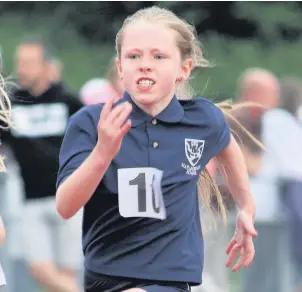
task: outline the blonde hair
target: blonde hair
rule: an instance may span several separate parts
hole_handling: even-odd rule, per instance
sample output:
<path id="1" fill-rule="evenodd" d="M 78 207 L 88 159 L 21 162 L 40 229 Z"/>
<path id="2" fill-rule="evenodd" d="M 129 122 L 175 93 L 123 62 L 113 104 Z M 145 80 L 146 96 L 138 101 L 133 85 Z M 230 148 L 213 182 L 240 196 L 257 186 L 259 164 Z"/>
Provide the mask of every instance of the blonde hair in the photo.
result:
<path id="1" fill-rule="evenodd" d="M 153 23 L 159 23 L 177 32 L 176 42 L 181 54 L 182 59 L 185 60 L 191 58 L 193 62 L 193 68 L 198 68 L 210 67 L 211 63 L 203 57 L 204 56 L 201 44 L 198 40 L 197 33 L 195 27 L 191 25 L 184 20 L 175 15 L 174 13 L 166 9 L 154 6 L 137 11 L 137 12 L 126 18 L 116 37 L 116 42 L 115 46 L 117 55 L 120 58 L 122 45 L 123 35 L 127 27 L 139 21 L 145 21 Z M 223 198 L 216 184 L 206 168 L 201 172 L 198 184 L 198 188 L 200 197 L 207 210 L 211 211 L 213 195 L 216 195 L 218 207 L 224 222 L 226 222 L 227 214 L 226 208 L 224 204 Z M 216 105 L 223 111 L 223 112 L 227 119 L 232 121 L 237 125 L 242 128 L 245 133 L 250 136 L 253 141 L 260 145 L 260 143 L 241 126 L 232 115 L 233 110 L 241 109 L 239 108 L 247 106 L 249 104 L 239 104 L 234 106 L 228 101 Z M 175 95 L 183 99 L 192 99 L 192 90 L 189 84 L 189 80 L 176 84 L 176 90 Z"/>
<path id="2" fill-rule="evenodd" d="M 2 130 L 10 128 L 12 124 L 11 119 L 11 105 L 6 89 L 4 78 L 0 74 L 0 130 Z M 4 159 L 1 155 L 0 158 L 0 172 L 2 172 L 6 171 L 6 169 L 4 163 Z"/>
<path id="3" fill-rule="evenodd" d="M 116 59 L 114 58 L 112 58 L 108 66 L 107 77 L 107 78 L 111 83 L 115 83 L 117 78 L 118 78 L 118 72 L 116 64 Z"/>

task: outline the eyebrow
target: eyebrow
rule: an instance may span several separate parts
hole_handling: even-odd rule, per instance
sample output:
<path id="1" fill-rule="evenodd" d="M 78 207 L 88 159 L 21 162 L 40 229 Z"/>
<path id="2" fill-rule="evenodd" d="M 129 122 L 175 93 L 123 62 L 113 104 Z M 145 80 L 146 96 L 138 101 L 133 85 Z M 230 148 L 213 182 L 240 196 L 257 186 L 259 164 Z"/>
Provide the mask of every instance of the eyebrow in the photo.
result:
<path id="1" fill-rule="evenodd" d="M 142 50 L 137 48 L 132 48 L 126 51 L 127 53 L 132 52 L 142 52 Z M 152 48 L 150 51 L 153 53 L 159 52 L 164 53 L 164 51 L 158 48 Z"/>

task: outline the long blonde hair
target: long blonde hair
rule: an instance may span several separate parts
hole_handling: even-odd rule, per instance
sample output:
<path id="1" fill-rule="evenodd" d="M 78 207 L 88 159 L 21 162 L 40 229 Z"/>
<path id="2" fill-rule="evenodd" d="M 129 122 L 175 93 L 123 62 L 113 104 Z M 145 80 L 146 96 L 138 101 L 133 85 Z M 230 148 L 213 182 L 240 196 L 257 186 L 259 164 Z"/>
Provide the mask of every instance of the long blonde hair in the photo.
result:
<path id="1" fill-rule="evenodd" d="M 12 124 L 11 119 L 11 105 L 10 100 L 7 93 L 4 79 L 1 74 L 0 77 L 0 131 L 3 130 L 10 128 Z M 4 163 L 4 159 L 1 155 L 0 158 L 0 172 L 2 172 L 6 171 L 6 169 Z"/>
<path id="2" fill-rule="evenodd" d="M 201 44 L 198 39 L 195 27 L 191 25 L 184 20 L 175 15 L 174 13 L 166 9 L 154 6 L 137 11 L 137 12 L 126 18 L 121 29 L 117 34 L 116 39 L 116 52 L 118 57 L 120 58 L 123 35 L 126 28 L 136 22 L 141 21 L 147 21 L 153 23 L 159 23 L 173 30 L 177 33 L 177 37 L 176 41 L 180 51 L 183 60 L 190 58 L 193 60 L 193 68 L 204 67 L 210 67 L 211 63 L 203 57 L 204 56 Z M 218 207 L 224 221 L 226 223 L 227 213 L 223 198 L 216 184 L 206 168 L 201 172 L 198 182 L 199 196 L 207 210 L 209 210 L 211 215 L 213 215 L 212 208 L 212 199 L 215 194 Z M 243 128 L 237 120 L 233 117 L 232 112 L 242 107 L 250 106 L 247 104 L 240 104 L 234 105 L 229 101 L 216 104 L 222 111 L 227 119 L 230 120 L 243 130 L 255 143 L 260 144 L 251 134 Z M 175 95 L 183 99 L 189 99 L 193 97 L 192 90 L 188 81 L 177 83 Z"/>

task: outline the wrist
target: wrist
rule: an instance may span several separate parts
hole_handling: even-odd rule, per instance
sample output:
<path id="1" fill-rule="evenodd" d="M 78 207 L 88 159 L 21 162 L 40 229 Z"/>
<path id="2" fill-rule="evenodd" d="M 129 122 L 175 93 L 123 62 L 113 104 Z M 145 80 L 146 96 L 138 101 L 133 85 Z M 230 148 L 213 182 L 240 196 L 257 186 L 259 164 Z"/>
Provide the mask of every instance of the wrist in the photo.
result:
<path id="1" fill-rule="evenodd" d="M 239 208 L 240 213 L 241 212 L 243 212 L 247 215 L 250 216 L 254 219 L 255 219 L 256 211 L 255 206 L 252 204 L 248 204 L 250 205 L 243 206 Z"/>
<path id="2" fill-rule="evenodd" d="M 93 160 L 97 168 L 103 169 L 105 167 L 107 168 L 110 164 L 112 160 L 112 158 L 102 151 L 101 151 L 95 147 L 91 154 L 92 158 L 92 162 Z"/>

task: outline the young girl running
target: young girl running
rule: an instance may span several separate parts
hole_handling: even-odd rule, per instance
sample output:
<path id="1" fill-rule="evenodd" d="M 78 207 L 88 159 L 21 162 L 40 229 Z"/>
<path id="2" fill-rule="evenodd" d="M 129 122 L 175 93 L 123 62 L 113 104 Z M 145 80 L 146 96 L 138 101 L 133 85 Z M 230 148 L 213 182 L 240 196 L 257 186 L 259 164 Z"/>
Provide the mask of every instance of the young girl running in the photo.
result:
<path id="1" fill-rule="evenodd" d="M 139 291 L 156 292 L 189 291 L 191 286 L 200 284 L 203 266 L 203 245 L 198 202 L 198 189 L 205 206 L 209 206 L 211 199 L 205 183 L 211 179 L 204 167 L 212 157 L 218 157 L 227 177 L 230 189 L 239 209 L 235 234 L 226 250 L 230 257 L 226 264 L 229 268 L 236 256 L 241 254 L 232 271 L 238 271 L 241 266 L 248 267 L 254 256 L 253 237 L 257 236 L 253 223 L 255 211 L 249 188 L 248 176 L 241 151 L 231 134 L 223 112 L 211 102 L 202 98 L 188 100 L 190 96 L 185 86 L 194 67 L 206 67 L 207 63 L 198 44 L 194 28 L 168 10 L 154 7 L 141 10 L 126 19 L 116 38 L 117 66 L 126 91 L 121 99 L 116 103 L 109 101 L 105 104 L 90 105 L 76 113 L 70 120 L 60 153 L 60 166 L 57 183 L 57 208 L 62 217 L 68 219 L 84 206 L 83 233 L 83 249 L 85 256 L 85 292 Z M 217 192 L 217 197 L 223 217 L 225 212 L 221 196 Z"/>

